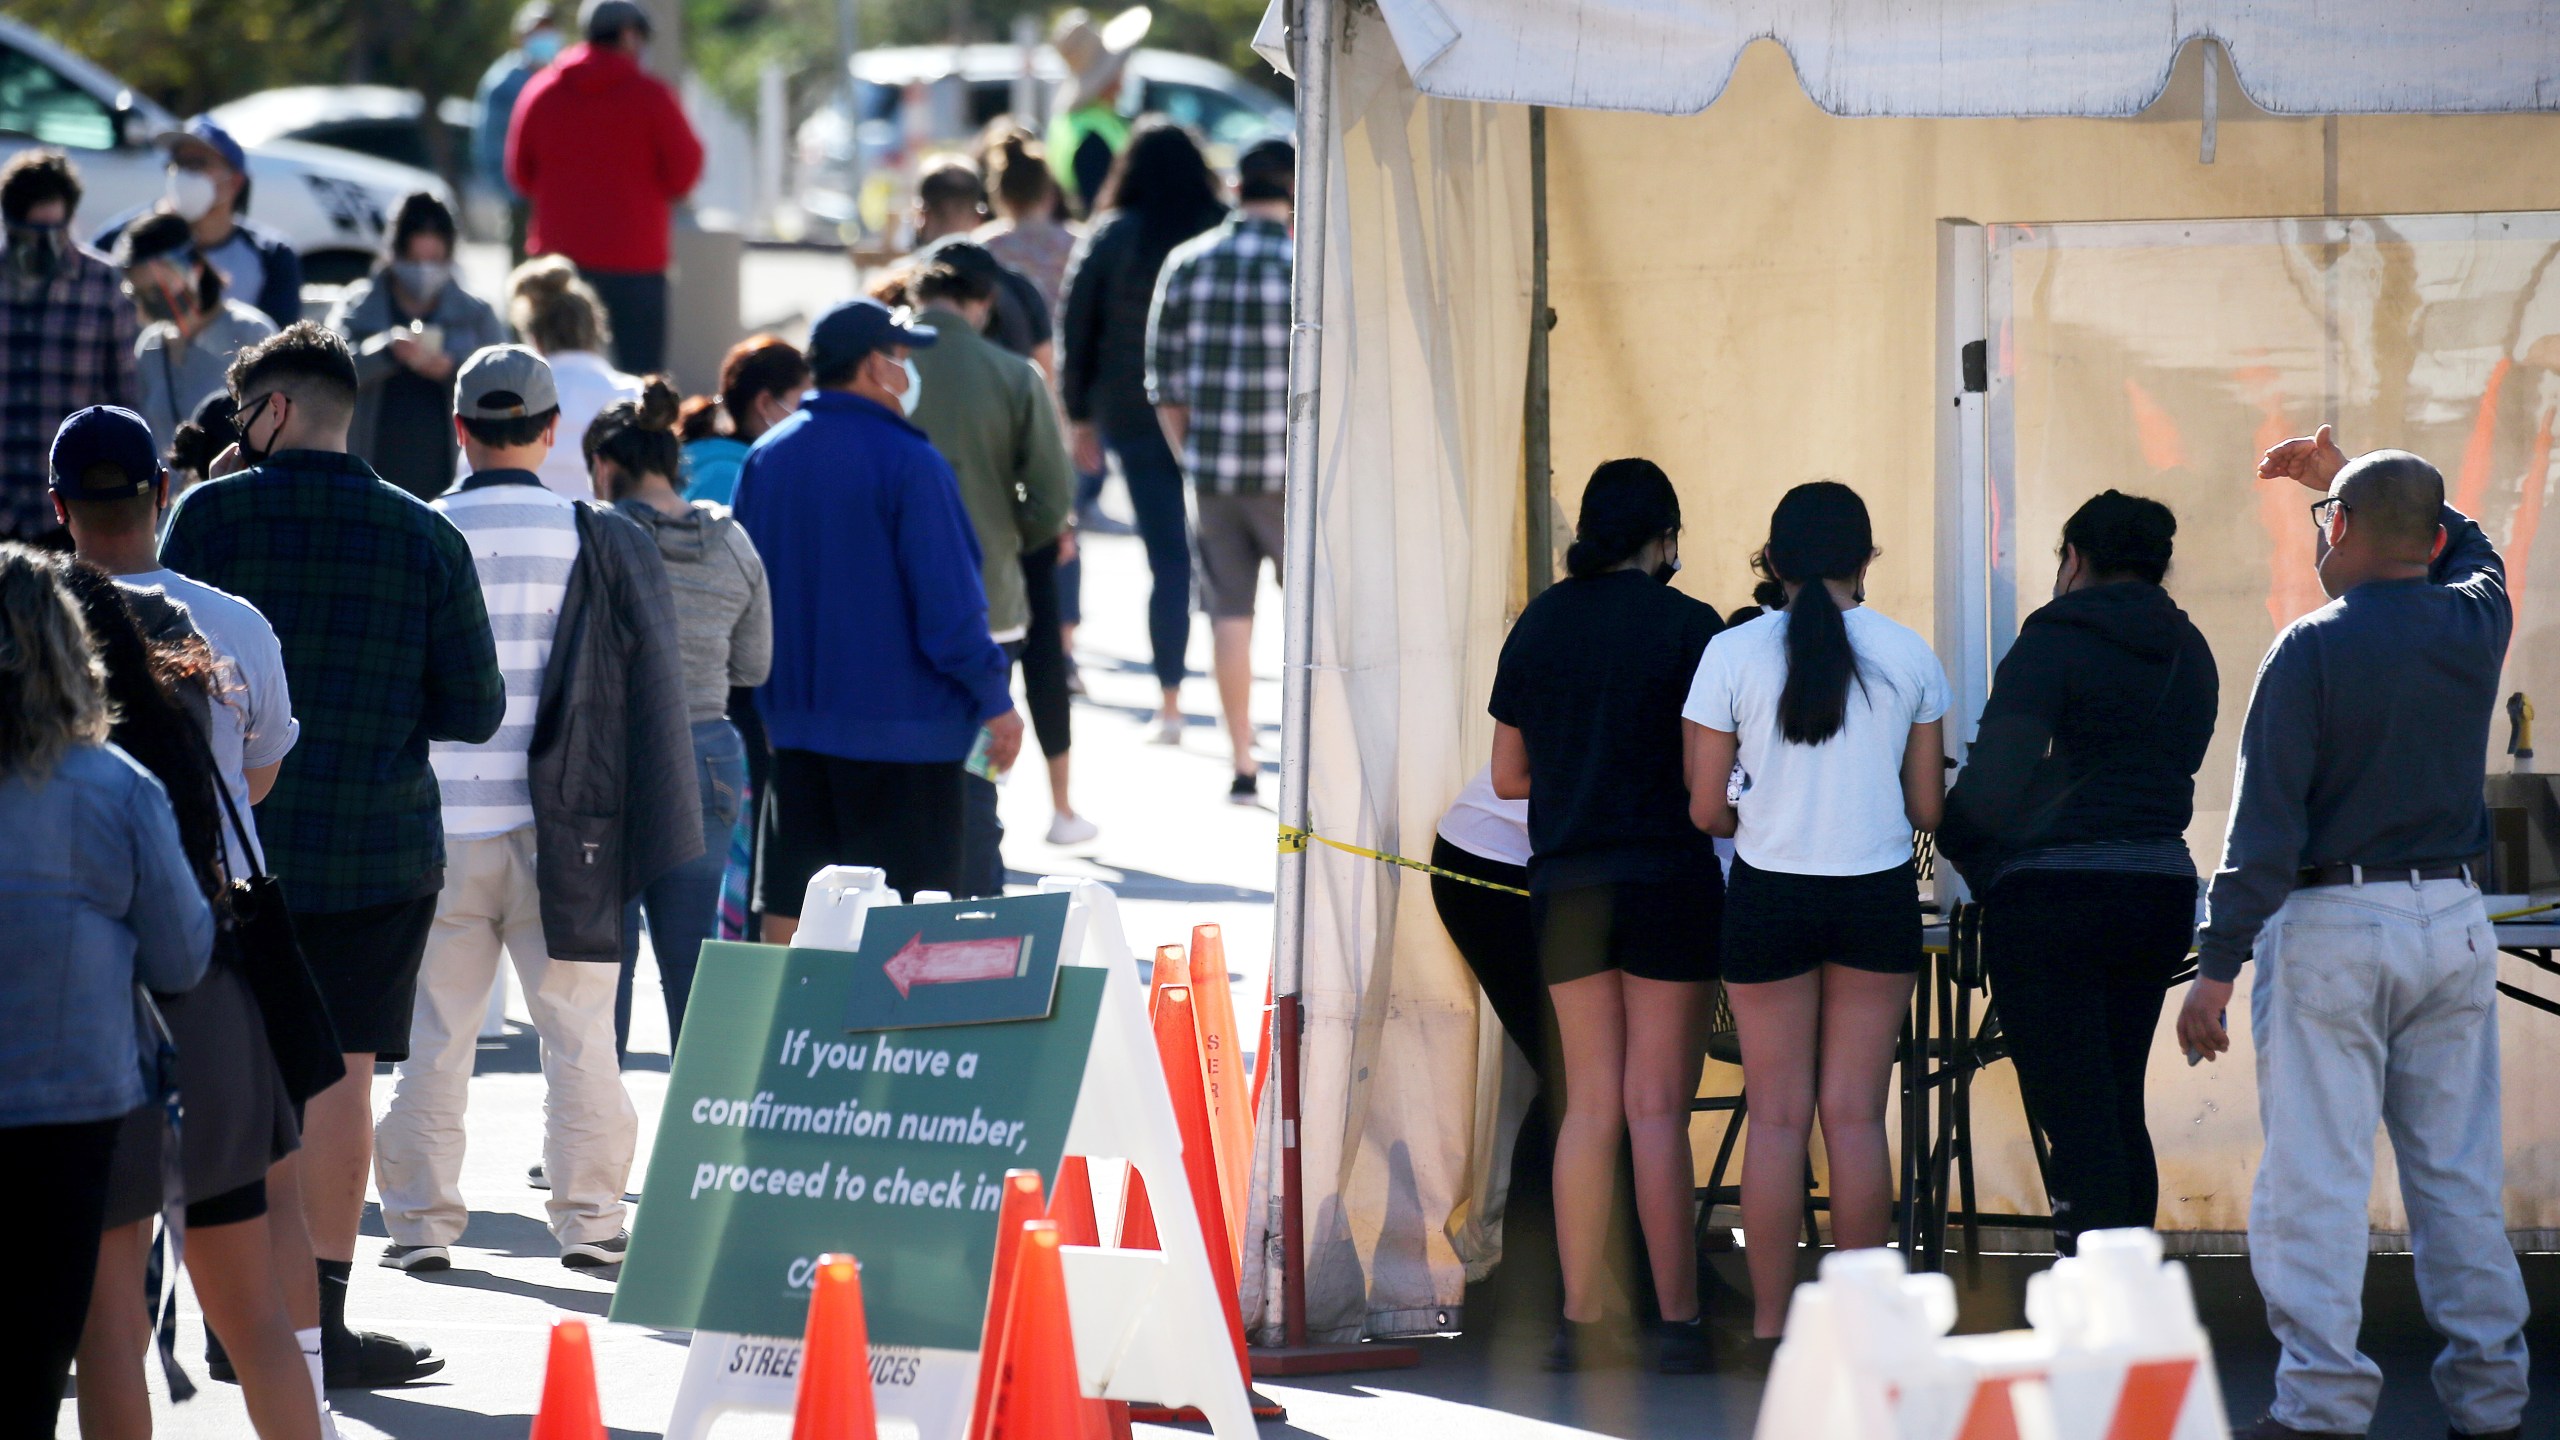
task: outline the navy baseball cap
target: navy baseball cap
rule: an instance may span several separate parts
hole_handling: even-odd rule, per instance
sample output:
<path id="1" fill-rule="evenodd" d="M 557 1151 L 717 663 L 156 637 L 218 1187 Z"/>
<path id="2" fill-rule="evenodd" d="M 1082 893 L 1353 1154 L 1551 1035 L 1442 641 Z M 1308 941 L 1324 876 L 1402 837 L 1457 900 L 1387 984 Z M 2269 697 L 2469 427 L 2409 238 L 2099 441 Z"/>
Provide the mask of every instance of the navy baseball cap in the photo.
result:
<path id="1" fill-rule="evenodd" d="M 879 301 L 867 297 L 841 302 L 822 313 L 811 328 L 807 355 L 813 370 L 835 370 L 854 363 L 871 353 L 893 345 L 921 348 L 931 347 L 938 338 L 933 329 L 911 326 L 911 311 L 894 311 Z"/>
<path id="2" fill-rule="evenodd" d="M 149 493 L 162 473 L 158 449 L 148 424 L 134 411 L 116 406 L 92 406 L 73 413 L 60 425 L 49 453 L 50 488 L 66 500 L 106 501 L 126 499 Z"/>
<path id="3" fill-rule="evenodd" d="M 191 143 L 200 144 L 211 150 L 233 171 L 245 175 L 247 171 L 245 152 L 238 142 L 220 125 L 207 114 L 199 114 L 186 121 L 182 127 L 163 136 L 160 143 L 173 151 Z"/>

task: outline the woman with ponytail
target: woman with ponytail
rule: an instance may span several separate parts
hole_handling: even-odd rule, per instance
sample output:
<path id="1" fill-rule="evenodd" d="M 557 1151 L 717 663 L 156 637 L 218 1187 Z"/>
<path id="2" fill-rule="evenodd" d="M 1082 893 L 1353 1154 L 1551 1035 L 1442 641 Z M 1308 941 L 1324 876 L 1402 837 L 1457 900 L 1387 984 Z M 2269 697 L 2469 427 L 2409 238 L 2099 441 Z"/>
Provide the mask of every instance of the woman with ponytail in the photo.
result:
<path id="1" fill-rule="evenodd" d="M 751 540 L 723 505 L 683 499 L 676 488 L 682 464 L 676 428 L 681 401 L 675 385 L 662 374 L 646 378 L 639 398 L 606 404 L 585 432 L 582 449 L 597 497 L 653 535 L 672 591 L 704 833 L 704 853 L 655 879 L 627 909 L 615 1012 L 617 1051 L 628 1050 L 634 972 L 643 910 L 660 973 L 671 1054 L 680 1031 L 699 952 L 717 924 L 723 873 L 747 783 L 745 743 L 726 715 L 733 687 L 754 687 L 766 680 L 771 658 L 771 611 L 764 570 Z"/>
<path id="2" fill-rule="evenodd" d="M 1882 1115 L 1893 1054 L 1922 953 L 1912 834 L 1937 827 L 1943 801 L 1941 718 L 1949 703 L 1946 675 L 1924 639 L 1862 606 L 1865 573 L 1876 552 L 1866 505 L 1847 485 L 1816 481 L 1784 495 L 1754 566 L 1783 589 L 1784 606 L 1725 632 L 1706 650 L 1684 705 L 1691 816 L 1699 830 L 1736 841 L 1722 934 L 1726 994 L 1737 1023 L 1751 1112 L 1740 1197 L 1755 1309 L 1752 1362 L 1764 1366 L 1781 1333 L 1794 1284 L 1807 1145 L 1818 1114 L 1825 1139 L 1834 1243 L 1844 1250 L 1885 1244 L 1894 1194 Z"/>
<path id="3" fill-rule="evenodd" d="M 1501 799 L 1528 801 L 1530 907 L 1539 967 L 1556 1017 L 1564 1095 L 1556 1126 L 1553 1192 L 1564 1303 L 1547 1366 L 1569 1371 L 1586 1358 L 1612 1288 L 1605 1259 L 1622 1136 L 1632 1148 L 1635 1199 L 1661 1322 L 1655 1364 L 1666 1373 L 1697 1373 L 1707 1362 L 1697 1283 L 1688 1106 L 1700 1078 L 1707 982 L 1717 971 L 1722 882 L 1712 844 L 1689 823 L 1677 706 L 1691 673 L 1721 625 L 1715 610 L 1673 589 L 1682 516 L 1671 482 L 1652 461 L 1625 458 L 1600 465 L 1585 488 L 1566 578 L 1531 601 L 1506 639 L 1488 709 L 1495 721 L 1491 789 Z"/>

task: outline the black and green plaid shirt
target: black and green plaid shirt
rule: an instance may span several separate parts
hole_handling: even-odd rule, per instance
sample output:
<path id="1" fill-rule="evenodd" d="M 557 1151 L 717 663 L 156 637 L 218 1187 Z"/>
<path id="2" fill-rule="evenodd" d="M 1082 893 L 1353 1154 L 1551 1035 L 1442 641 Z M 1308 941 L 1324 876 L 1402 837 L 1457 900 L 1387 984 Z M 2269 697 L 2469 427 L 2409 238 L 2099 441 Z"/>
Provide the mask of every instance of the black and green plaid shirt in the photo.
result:
<path id="1" fill-rule="evenodd" d="M 1278 493 L 1284 485 L 1290 327 L 1291 240 L 1288 228 L 1277 220 L 1242 214 L 1172 250 L 1160 274 L 1149 322 L 1147 384 L 1156 405 L 1189 407 L 1183 466 L 1199 491 L 1222 494 Z"/>
<path id="2" fill-rule="evenodd" d="M 279 453 L 257 468 L 189 490 L 172 516 L 161 553 L 167 567 L 249 600 L 278 634 L 302 734 L 257 815 L 268 864 L 298 912 L 337 912 L 430 894 L 440 886 L 444 852 L 438 789 L 428 762 L 428 740 L 485 741 L 504 718 L 505 693 L 474 564 L 463 537 L 450 522 L 345 453 L 298 450 Z"/>

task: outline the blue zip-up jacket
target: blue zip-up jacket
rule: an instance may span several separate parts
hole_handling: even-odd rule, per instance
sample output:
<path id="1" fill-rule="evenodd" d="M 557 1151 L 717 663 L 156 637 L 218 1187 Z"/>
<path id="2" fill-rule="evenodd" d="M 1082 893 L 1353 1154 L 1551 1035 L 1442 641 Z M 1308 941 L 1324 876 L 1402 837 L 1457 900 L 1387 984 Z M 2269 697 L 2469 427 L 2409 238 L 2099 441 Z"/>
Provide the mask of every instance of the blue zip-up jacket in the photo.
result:
<path id="1" fill-rule="evenodd" d="M 758 704 L 773 745 L 858 760 L 921 763 L 964 760 L 982 723 L 1012 709 L 1009 661 L 989 633 L 979 547 L 951 469 L 920 430 L 879 404 L 848 392 L 816 389 L 803 397 L 800 410 L 756 441 L 737 478 L 734 512 L 764 559 L 773 612 L 773 661 Z"/>

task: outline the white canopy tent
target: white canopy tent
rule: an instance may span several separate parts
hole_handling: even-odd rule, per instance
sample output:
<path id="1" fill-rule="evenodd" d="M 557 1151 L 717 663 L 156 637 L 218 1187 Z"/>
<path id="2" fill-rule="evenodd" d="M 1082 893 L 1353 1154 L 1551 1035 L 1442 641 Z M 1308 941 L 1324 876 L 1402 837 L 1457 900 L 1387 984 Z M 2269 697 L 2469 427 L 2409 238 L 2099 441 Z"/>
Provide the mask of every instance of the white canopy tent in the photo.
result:
<path id="1" fill-rule="evenodd" d="M 1982 337 L 1982 228 L 1940 220 L 2090 221 L 2560 208 L 2560 28 L 2560 10 L 2527 0 L 2419 7 L 2390 0 L 1940 0 L 1277 0 L 1260 39 L 1277 64 L 1288 5 L 1304 129 L 1293 367 L 1282 826 L 1392 855 L 1427 855 L 1436 818 L 1488 749 L 1483 704 L 1505 626 L 1530 591 L 1523 552 L 1557 515 L 1523 465 L 1524 402 L 1542 216 L 1532 205 L 1532 105 L 1699 118 L 1553 116 L 1560 327 L 1552 406 L 1562 472 L 1612 454 L 1653 453 L 1672 469 L 1692 518 L 1690 583 L 1705 585 L 1699 515 L 1738 517 L 1714 545 L 1737 556 L 1779 489 L 1827 473 L 1859 482 L 1901 567 L 1877 580 L 1878 608 L 1936 632 L 1974 710 L 2014 609 L 1986 593 L 2034 547 L 1985 469 L 1982 397 L 1964 386 L 1956 348 Z M 1519 1073 L 1413 872 L 1284 839 L 1278 890 L 1279 1084 L 1262 1119 L 1243 1299 L 1260 1341 L 1344 1340 L 1447 1328 L 1469 1279 L 1494 1262 Z M 2187 1229 L 2233 1231 L 2256 1120 L 2245 1066 L 2224 1065 L 2186 1104 L 2222 1147 L 2192 1180 Z M 2014 1095 L 1987 1079 L 1976 1105 L 2015 1111 Z M 2560 1225 L 2537 1201 L 2511 1222 L 2529 1230 Z M 2224 688 L 2244 690 L 2248 662 L 2223 655 Z M 2226 56 L 2239 94 L 2223 105 L 2218 70 Z M 2560 1135 L 2559 1107 L 2523 1122 Z M 2347 121 L 2337 116 L 2513 116 Z"/>

